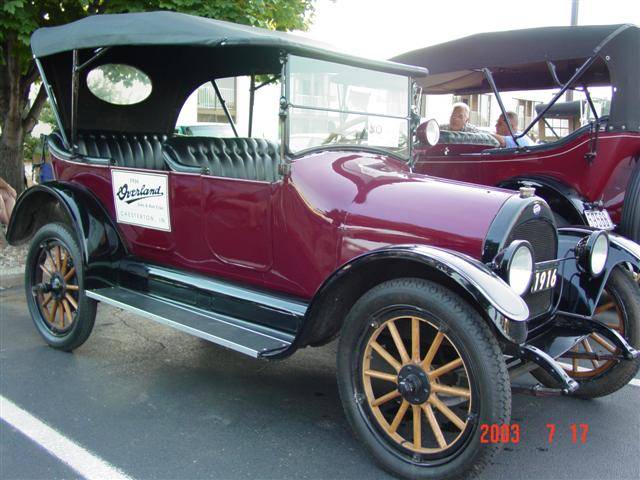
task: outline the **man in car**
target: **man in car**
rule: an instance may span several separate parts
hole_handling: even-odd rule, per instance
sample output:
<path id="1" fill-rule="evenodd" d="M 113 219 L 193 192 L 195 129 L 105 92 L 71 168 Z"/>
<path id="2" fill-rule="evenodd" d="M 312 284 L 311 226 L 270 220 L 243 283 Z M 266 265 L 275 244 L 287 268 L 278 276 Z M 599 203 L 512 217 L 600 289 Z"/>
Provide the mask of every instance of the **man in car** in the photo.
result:
<path id="1" fill-rule="evenodd" d="M 495 126 L 496 128 L 496 133 L 490 134 L 500 143 L 500 147 L 507 148 L 511 148 L 534 145 L 533 144 L 532 140 L 526 135 L 517 139 L 517 145 L 510 132 L 504 116 L 501 113 Z M 518 132 L 518 114 L 512 111 L 507 111 L 506 115 L 512 130 L 516 136 L 522 132 Z"/>
<path id="2" fill-rule="evenodd" d="M 478 132 L 478 128 L 469 123 L 470 109 L 467 103 L 459 102 L 454 104 L 450 118 L 450 122 L 441 126 L 441 130 L 468 132 Z"/>

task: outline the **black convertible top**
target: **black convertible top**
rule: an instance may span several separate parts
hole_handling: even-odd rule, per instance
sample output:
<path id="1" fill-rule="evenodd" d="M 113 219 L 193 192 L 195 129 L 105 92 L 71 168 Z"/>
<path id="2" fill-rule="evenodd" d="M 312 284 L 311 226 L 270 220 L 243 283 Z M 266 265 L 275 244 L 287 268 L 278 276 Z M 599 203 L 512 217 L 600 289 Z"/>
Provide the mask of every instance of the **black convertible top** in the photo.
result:
<path id="1" fill-rule="evenodd" d="M 438 94 L 446 93 L 465 94 L 491 92 L 491 87 L 480 69 L 487 68 L 491 70 L 498 90 L 507 91 L 545 89 L 559 87 L 550 72 L 547 60 L 554 63 L 559 81 L 565 83 L 590 56 L 597 54 L 596 60 L 574 86 L 594 86 L 611 85 L 616 88 L 611 111 L 611 121 L 635 130 L 640 129 L 640 28 L 634 25 L 615 25 L 548 27 L 476 34 L 459 39 L 397 55 L 391 60 L 429 68 L 430 76 L 417 80 L 425 93 Z"/>
<path id="2" fill-rule="evenodd" d="M 491 90 L 489 85 L 482 82 L 482 74 L 473 76 L 476 70 L 487 67 L 491 69 L 499 90 L 515 90 L 537 88 L 551 88 L 557 85 L 549 74 L 545 61 L 550 60 L 556 64 L 559 78 L 566 81 L 574 72 L 572 61 L 582 62 L 593 54 L 596 47 L 603 43 L 602 56 L 609 54 L 632 56 L 637 64 L 640 38 L 638 27 L 631 25 L 549 27 L 476 34 L 459 39 L 405 53 L 394 57 L 393 61 L 428 67 L 430 73 L 429 78 L 420 82 L 428 93 L 467 93 Z M 609 83 L 609 74 L 601 71 L 603 78 L 593 78 L 601 83 Z M 525 78 L 534 73 L 536 78 Z M 628 40 L 620 42 L 620 36 Z"/>
<path id="3" fill-rule="evenodd" d="M 291 34 L 169 11 L 158 11 L 154 12 L 93 15 L 62 26 L 42 28 L 35 31 L 31 38 L 32 53 L 39 58 L 75 50 L 122 46 L 171 46 L 210 47 L 214 48 L 240 46 L 267 47 L 305 56 L 409 76 L 422 76 L 427 73 L 424 68 L 402 65 L 392 62 L 359 58 L 334 51 L 330 46 Z"/>
<path id="4" fill-rule="evenodd" d="M 364 59 L 340 53 L 323 44 L 290 34 L 173 12 L 159 11 L 154 12 L 95 15 L 65 25 L 38 29 L 31 36 L 31 45 L 34 56 L 38 59 L 56 100 L 62 126 L 65 130 L 70 128 L 71 113 L 73 50 L 78 52 L 78 65 L 94 59 L 89 67 L 81 70 L 78 84 L 77 127 L 86 130 L 171 133 L 181 108 L 187 98 L 196 88 L 212 79 L 250 75 L 281 74 L 281 55 L 288 53 L 399 75 L 417 77 L 427 75 L 427 69 L 385 61 Z M 100 100 L 88 91 L 85 77 L 91 69 L 108 62 L 130 65 L 144 72 L 151 79 L 152 89 L 150 96 L 138 104 L 122 106 L 110 104 Z M 94 57 L 99 48 L 99 59 Z"/>

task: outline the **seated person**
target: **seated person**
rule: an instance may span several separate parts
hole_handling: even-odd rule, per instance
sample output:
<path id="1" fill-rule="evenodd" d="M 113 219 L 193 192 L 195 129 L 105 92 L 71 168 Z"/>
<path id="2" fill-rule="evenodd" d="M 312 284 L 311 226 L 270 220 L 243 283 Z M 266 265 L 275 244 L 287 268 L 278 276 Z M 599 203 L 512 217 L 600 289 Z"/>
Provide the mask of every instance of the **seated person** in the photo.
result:
<path id="1" fill-rule="evenodd" d="M 501 114 L 495 126 L 496 128 L 496 134 L 491 134 L 499 143 L 502 148 L 513 148 L 517 147 L 530 146 L 534 145 L 533 141 L 527 136 L 517 138 L 517 144 L 513 137 L 512 137 L 505 119 L 504 115 Z M 521 134 L 517 131 L 518 124 L 518 115 L 512 111 L 507 111 L 506 115 L 509 121 L 511 128 L 515 135 Z"/>
<path id="2" fill-rule="evenodd" d="M 440 126 L 440 130 L 469 132 L 479 132 L 478 128 L 468 122 L 470 114 L 470 110 L 467 104 L 462 102 L 454 103 L 449 124 L 444 124 Z"/>

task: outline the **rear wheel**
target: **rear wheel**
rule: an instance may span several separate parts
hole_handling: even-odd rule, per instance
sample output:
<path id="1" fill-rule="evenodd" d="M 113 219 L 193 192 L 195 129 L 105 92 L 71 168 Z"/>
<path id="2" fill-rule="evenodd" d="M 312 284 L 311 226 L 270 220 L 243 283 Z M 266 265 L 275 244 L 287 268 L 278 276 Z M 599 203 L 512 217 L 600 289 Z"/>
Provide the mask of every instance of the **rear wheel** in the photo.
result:
<path id="1" fill-rule="evenodd" d="M 30 313 L 37 329 L 48 344 L 55 348 L 67 351 L 71 351 L 84 343 L 91 332 L 94 324 L 96 312 L 96 302 L 86 297 L 84 293 L 84 273 L 80 250 L 74 235 L 62 224 L 54 223 L 43 226 L 33 237 L 26 261 L 25 283 L 27 302 Z"/>
<path id="2" fill-rule="evenodd" d="M 617 354 L 621 353 L 610 341 L 594 332 L 582 340 L 573 349 L 560 359 L 566 372 L 580 384 L 574 395 L 586 398 L 593 398 L 608 395 L 625 386 L 637 373 L 640 367 L 640 358 L 632 361 L 581 359 L 571 357 L 572 353 Z M 612 271 L 596 310 L 594 318 L 601 321 L 622 335 L 635 348 L 640 347 L 640 289 L 629 272 L 625 269 L 619 266 Z M 531 373 L 546 386 L 559 389 L 557 382 L 543 370 L 537 369 Z"/>
<path id="3" fill-rule="evenodd" d="M 483 320 L 464 300 L 441 286 L 422 279 L 398 279 L 383 283 L 365 294 L 354 306 L 345 320 L 338 351 L 338 383 L 347 418 L 358 437 L 382 467 L 393 474 L 409 478 L 458 478 L 471 470 L 480 472 L 499 449 L 499 445 L 480 443 L 481 425 L 505 425 L 509 423 L 511 403 L 510 384 L 502 353 L 491 331 Z"/>

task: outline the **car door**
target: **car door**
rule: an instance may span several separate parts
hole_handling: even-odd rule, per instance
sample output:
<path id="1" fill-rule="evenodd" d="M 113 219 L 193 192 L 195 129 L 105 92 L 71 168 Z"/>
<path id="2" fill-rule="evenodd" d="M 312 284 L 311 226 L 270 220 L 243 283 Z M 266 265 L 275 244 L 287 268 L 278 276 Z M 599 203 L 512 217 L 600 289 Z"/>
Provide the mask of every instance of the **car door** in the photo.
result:
<path id="1" fill-rule="evenodd" d="M 239 267 L 248 271 L 263 272 L 268 270 L 272 263 L 272 195 L 276 184 L 265 181 L 209 176 L 203 176 L 202 182 L 204 234 L 205 240 L 211 254 L 221 262 Z"/>

